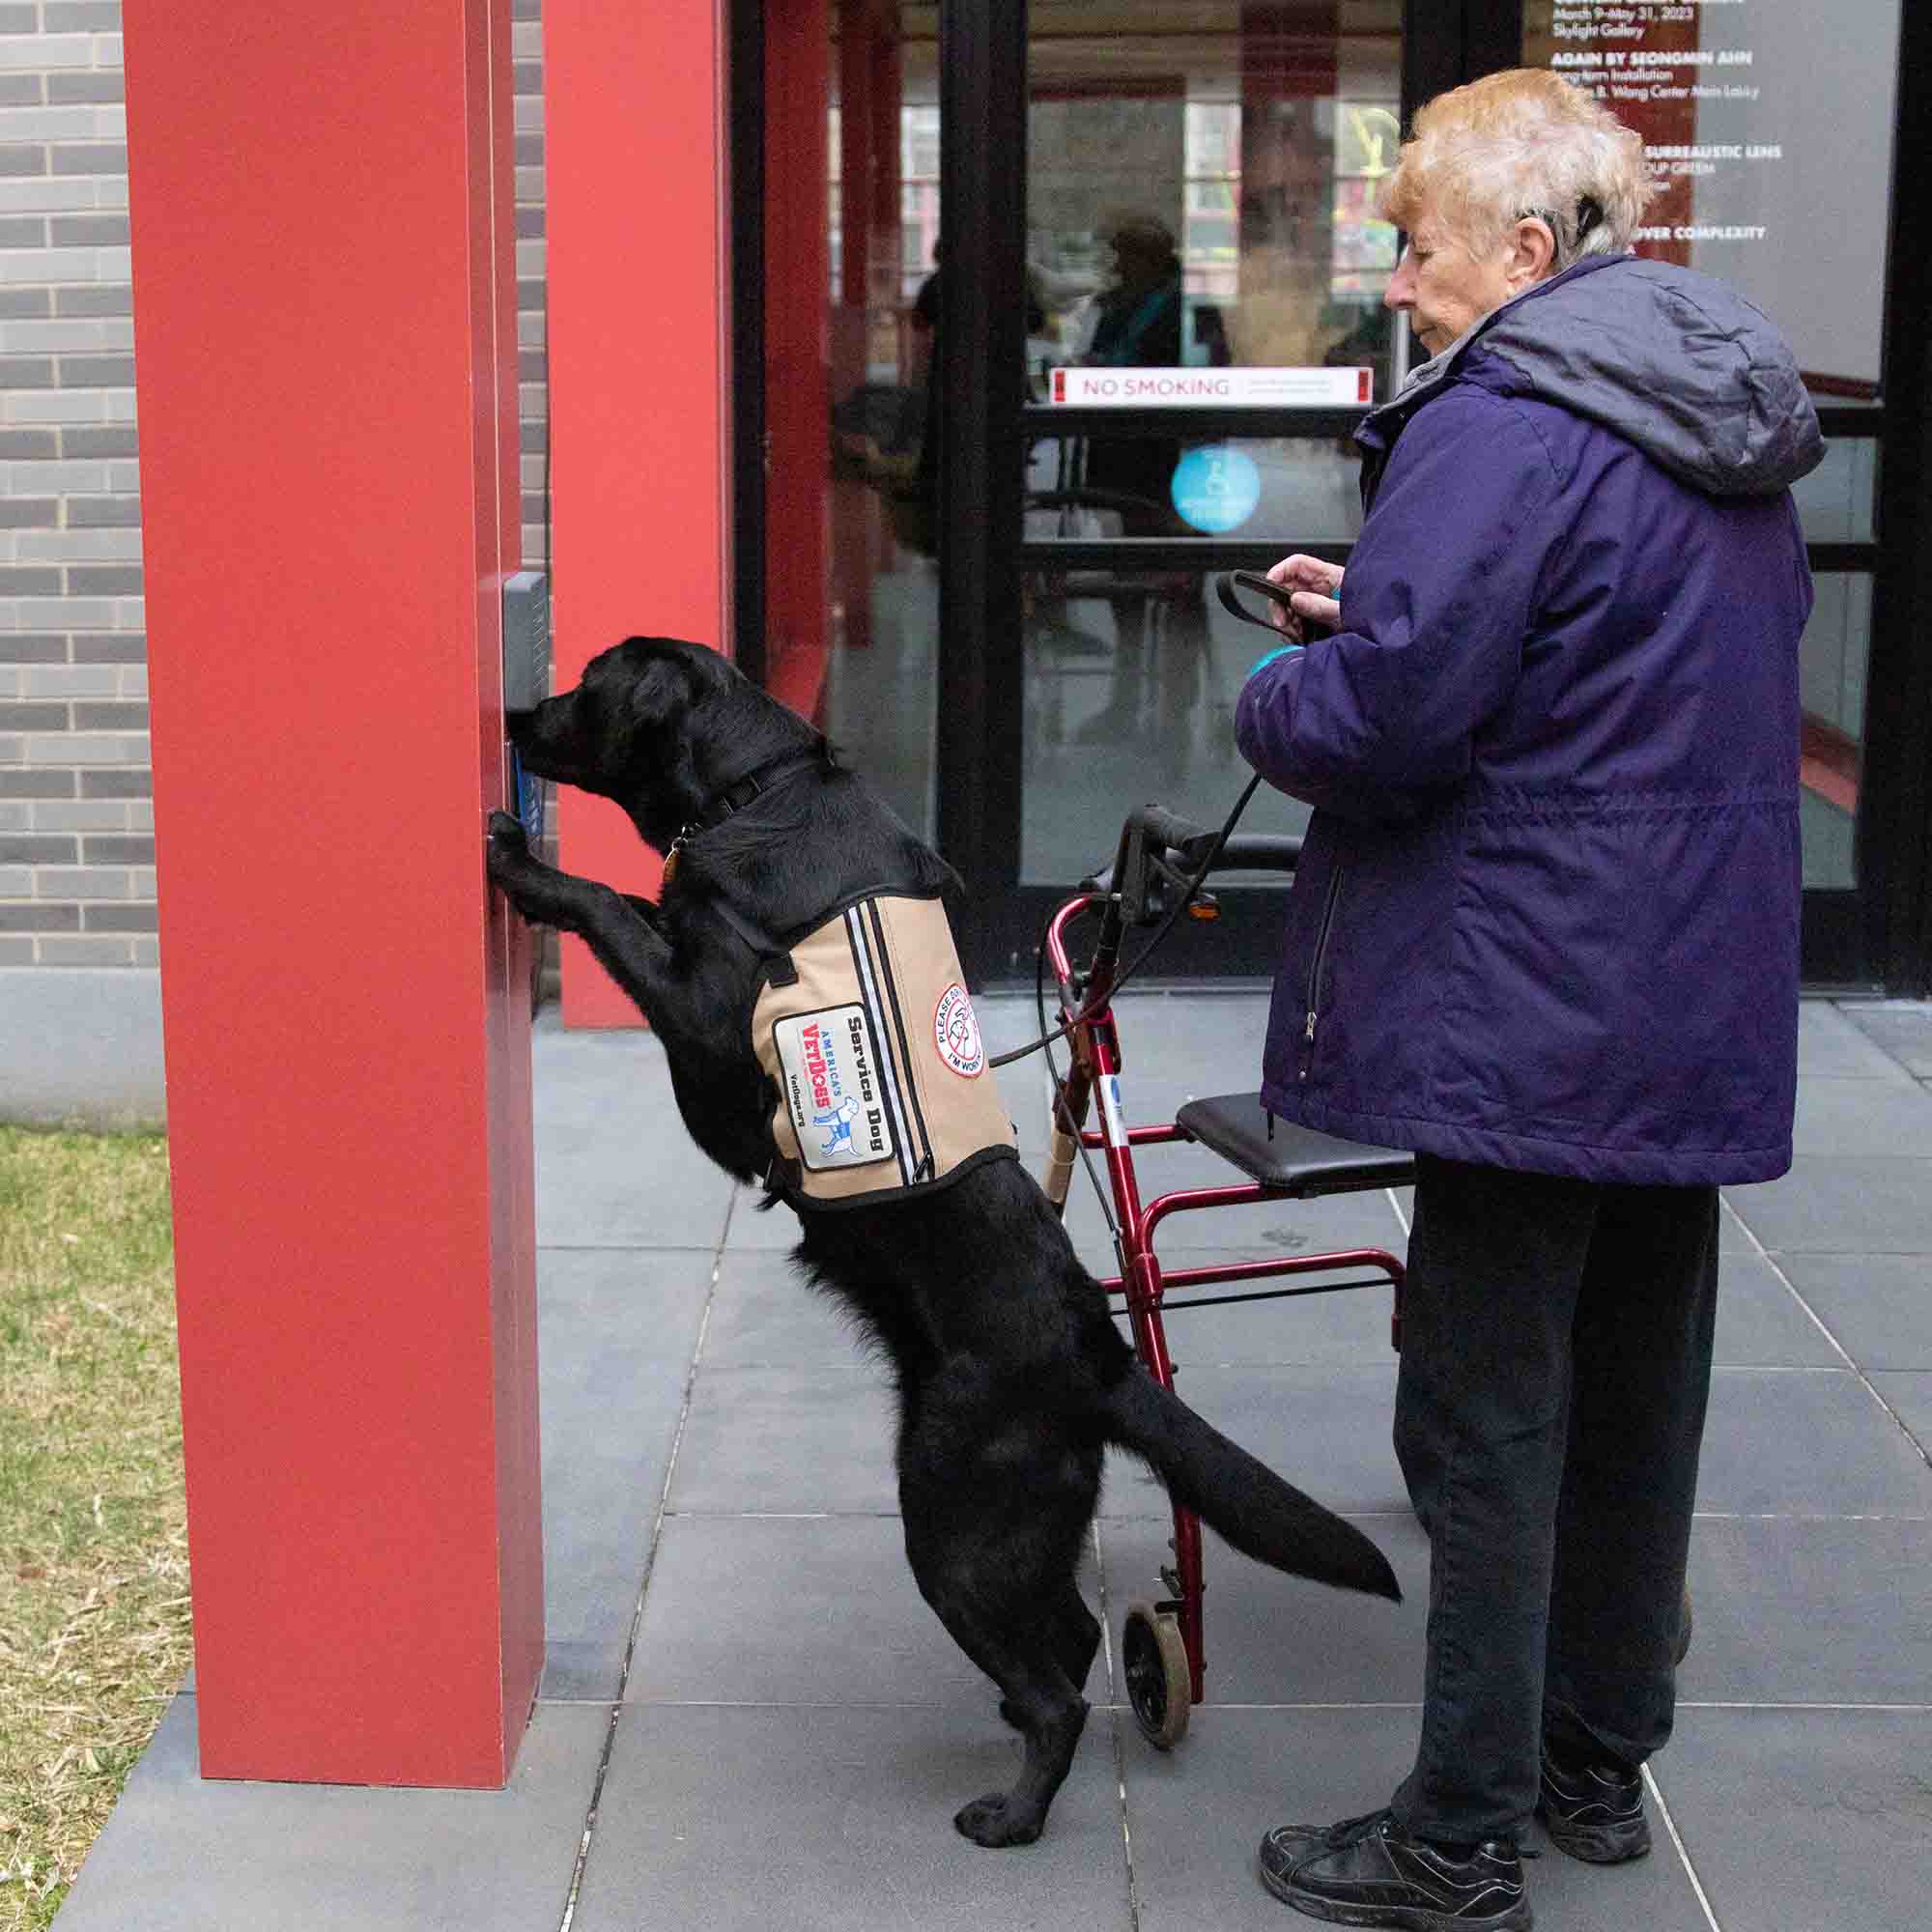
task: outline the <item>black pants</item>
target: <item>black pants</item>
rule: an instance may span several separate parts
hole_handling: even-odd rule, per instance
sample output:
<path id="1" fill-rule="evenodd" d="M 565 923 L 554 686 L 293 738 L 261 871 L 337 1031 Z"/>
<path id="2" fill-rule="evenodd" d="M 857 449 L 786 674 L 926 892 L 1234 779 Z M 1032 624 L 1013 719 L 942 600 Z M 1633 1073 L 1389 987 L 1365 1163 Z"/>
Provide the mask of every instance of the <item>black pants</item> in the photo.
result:
<path id="1" fill-rule="evenodd" d="M 1570 1753 L 1637 1765 L 1668 1738 L 1674 1710 L 1674 1655 L 1712 1355 L 1719 1236 L 1716 1188 L 1617 1186 L 1419 1157 L 1395 1419 L 1395 1447 L 1432 1550 L 1425 1699 L 1417 1764 L 1393 1800 L 1399 1823 L 1418 1835 L 1460 1842 L 1518 1833 L 1535 1805 L 1540 1738 Z"/>

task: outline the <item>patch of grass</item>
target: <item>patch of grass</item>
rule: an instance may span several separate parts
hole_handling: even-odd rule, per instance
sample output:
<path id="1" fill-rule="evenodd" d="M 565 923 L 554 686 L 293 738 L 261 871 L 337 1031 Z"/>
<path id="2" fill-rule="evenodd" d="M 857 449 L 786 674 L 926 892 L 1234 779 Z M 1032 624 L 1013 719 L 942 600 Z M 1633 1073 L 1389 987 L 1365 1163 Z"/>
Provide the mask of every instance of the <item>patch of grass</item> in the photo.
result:
<path id="1" fill-rule="evenodd" d="M 166 1141 L 159 1136 L 32 1132 L 0 1127 L 0 1929 L 38 1932 L 47 1925 L 191 1660 Z"/>

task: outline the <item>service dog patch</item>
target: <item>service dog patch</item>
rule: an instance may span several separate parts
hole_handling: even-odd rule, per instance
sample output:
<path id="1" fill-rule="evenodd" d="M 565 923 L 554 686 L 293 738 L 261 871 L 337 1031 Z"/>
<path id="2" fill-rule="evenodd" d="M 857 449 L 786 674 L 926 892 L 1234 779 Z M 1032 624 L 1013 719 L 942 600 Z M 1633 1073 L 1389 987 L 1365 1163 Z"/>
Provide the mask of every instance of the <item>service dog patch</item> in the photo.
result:
<path id="1" fill-rule="evenodd" d="M 894 1159 L 897 1151 L 880 1082 L 880 1058 L 866 1010 L 856 1003 L 776 1021 L 774 1042 L 784 1075 L 782 1086 L 801 1160 L 806 1168 L 817 1172 Z"/>
<path id="2" fill-rule="evenodd" d="M 1013 1156 L 1018 1140 L 987 1070 L 986 1047 L 966 989 L 943 907 L 937 899 L 876 893 L 840 907 L 770 964 L 753 1013 L 753 1047 L 781 1098 L 773 1115 L 774 1186 L 797 1207 L 838 1207 L 943 1185 L 983 1158 Z"/>

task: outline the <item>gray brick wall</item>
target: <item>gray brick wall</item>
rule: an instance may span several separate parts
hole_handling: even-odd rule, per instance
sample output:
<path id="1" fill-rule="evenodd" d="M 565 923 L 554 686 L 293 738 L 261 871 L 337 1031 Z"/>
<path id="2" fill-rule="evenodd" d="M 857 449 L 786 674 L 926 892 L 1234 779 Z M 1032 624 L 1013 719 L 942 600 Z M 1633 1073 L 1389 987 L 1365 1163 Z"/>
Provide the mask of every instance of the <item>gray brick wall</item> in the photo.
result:
<path id="1" fill-rule="evenodd" d="M 132 966 L 156 962 L 155 894 L 119 8 L 87 0 L 0 1 L 0 965 Z"/>
<path id="2" fill-rule="evenodd" d="M 0 966 L 152 966 L 157 963 L 125 131 L 119 0 L 0 0 Z M 543 157 L 540 0 L 514 0 L 518 315 L 525 562 L 547 558 Z"/>

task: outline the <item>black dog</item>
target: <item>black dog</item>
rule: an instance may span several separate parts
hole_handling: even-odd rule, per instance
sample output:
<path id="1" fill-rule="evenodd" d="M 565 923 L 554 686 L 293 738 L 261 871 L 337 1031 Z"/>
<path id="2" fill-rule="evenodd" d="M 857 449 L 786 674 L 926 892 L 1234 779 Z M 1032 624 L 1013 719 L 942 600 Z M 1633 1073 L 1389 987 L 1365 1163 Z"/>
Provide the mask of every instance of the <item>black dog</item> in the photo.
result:
<path id="1" fill-rule="evenodd" d="M 1000 1688 L 1003 1713 L 1026 1740 L 1016 1785 L 967 1804 L 954 1822 L 982 1846 L 1032 1842 L 1072 1760 L 1089 1707 L 1080 1693 L 1100 1638 L 1073 1578 L 1096 1503 L 1106 1444 L 1144 1458 L 1178 1498 L 1244 1553 L 1290 1573 L 1395 1599 L 1398 1584 L 1376 1546 L 1221 1435 L 1145 1374 L 1110 1318 L 1106 1295 L 1077 1260 L 1060 1220 L 1017 1160 L 975 1163 L 945 1188 L 873 1205 L 803 1212 L 802 1268 L 854 1310 L 893 1364 L 900 1408 L 897 1472 L 907 1554 L 921 1592 L 963 1650 Z M 511 723 L 526 768 L 616 801 L 651 846 L 675 856 L 657 904 L 554 870 L 531 857 L 517 820 L 497 812 L 488 830 L 489 873 L 526 918 L 582 935 L 662 1038 L 680 1114 L 699 1148 L 741 1181 L 764 1181 L 774 1166 L 776 1089 L 753 1056 L 751 1021 L 760 975 L 784 940 L 867 890 L 923 893 L 957 880 L 856 775 L 834 764 L 817 733 L 707 648 L 675 640 L 633 638 L 591 662 L 580 686 Z"/>

